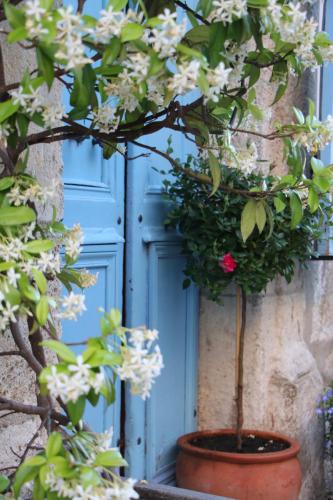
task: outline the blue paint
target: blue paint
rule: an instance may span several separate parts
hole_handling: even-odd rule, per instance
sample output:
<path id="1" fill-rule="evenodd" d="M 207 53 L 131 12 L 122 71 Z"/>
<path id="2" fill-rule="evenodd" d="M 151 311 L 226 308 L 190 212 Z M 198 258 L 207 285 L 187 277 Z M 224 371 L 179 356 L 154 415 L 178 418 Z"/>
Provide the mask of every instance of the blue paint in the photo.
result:
<path id="1" fill-rule="evenodd" d="M 126 320 L 127 326 L 146 325 L 160 330 L 160 341 L 165 367 L 153 390 L 151 398 L 146 403 L 137 397 L 132 397 L 128 389 L 126 395 L 126 457 L 131 465 L 127 474 L 137 478 L 146 478 L 158 482 L 173 483 L 176 449 L 175 442 L 179 436 L 196 428 L 197 346 L 198 320 L 198 291 L 193 287 L 183 291 L 182 286 L 185 260 L 181 252 L 180 237 L 175 231 L 164 231 L 164 220 L 170 206 L 163 198 L 162 175 L 153 168 L 169 170 L 170 164 L 156 155 L 128 162 L 125 193 L 125 162 L 118 154 L 109 161 L 103 160 L 101 150 L 88 140 L 78 145 L 73 141 L 63 145 L 65 194 L 65 223 L 69 226 L 80 221 L 85 235 L 84 247 L 78 266 L 99 273 L 98 285 L 86 291 L 87 311 L 76 323 L 66 321 L 63 325 L 63 338 L 68 341 L 78 341 L 98 333 L 99 308 L 122 307 L 122 292 L 125 285 L 125 300 Z M 94 429 L 100 431 L 114 424 L 116 440 L 120 430 L 120 393 L 118 389 L 117 404 L 107 413 L 101 404 L 98 408 L 87 408 L 85 417 Z M 174 133 L 172 143 L 176 156 L 183 158 L 194 147 L 179 134 Z M 170 131 L 162 131 L 141 141 L 165 150 Z M 88 0 L 89 15 L 96 15 L 106 2 Z M 129 144 L 129 158 L 144 151 Z M 126 282 L 123 273 L 124 245 L 126 245 Z M 123 208 L 126 193 L 126 216 Z M 126 217 L 126 234 L 124 234 L 124 217 Z"/>
<path id="2" fill-rule="evenodd" d="M 176 441 L 179 436 L 196 428 L 196 384 L 198 313 L 198 292 L 192 287 L 186 290 L 182 289 L 184 262 L 178 233 L 166 231 L 164 227 L 164 220 L 170 206 L 162 197 L 164 176 L 154 170 L 154 168 L 170 170 L 168 162 L 156 155 L 152 155 L 147 158 L 140 158 L 128 164 L 127 179 L 127 229 L 126 240 L 127 246 L 126 269 L 126 316 L 130 325 L 145 324 L 160 331 L 160 343 L 165 363 L 165 367 L 155 385 L 150 399 L 145 403 L 133 397 L 127 391 L 126 408 L 126 457 L 130 465 L 129 474 L 134 477 L 145 477 L 156 482 L 173 483 L 174 471 L 176 452 Z M 156 146 L 162 150 L 166 150 L 169 131 L 161 131 L 141 141 Z M 172 144 L 177 156 L 184 158 L 191 143 L 186 142 L 181 135 L 174 133 Z M 129 144 L 129 156 L 137 156 L 142 150 Z"/>
<path id="3" fill-rule="evenodd" d="M 333 116 L 333 64 L 326 64 L 322 70 L 321 106 L 320 115 L 322 120 L 325 120 L 328 115 Z M 332 40 L 333 34 L 333 2 L 330 0 L 325 1 L 325 15 L 324 29 L 329 35 Z M 331 142 L 320 155 L 325 165 L 333 164 L 333 142 Z M 319 245 L 319 250 L 322 255 L 333 255 L 333 244 L 332 240 L 325 240 Z M 329 232 L 328 236 L 333 236 L 332 228 L 328 228 L 327 232 Z"/>

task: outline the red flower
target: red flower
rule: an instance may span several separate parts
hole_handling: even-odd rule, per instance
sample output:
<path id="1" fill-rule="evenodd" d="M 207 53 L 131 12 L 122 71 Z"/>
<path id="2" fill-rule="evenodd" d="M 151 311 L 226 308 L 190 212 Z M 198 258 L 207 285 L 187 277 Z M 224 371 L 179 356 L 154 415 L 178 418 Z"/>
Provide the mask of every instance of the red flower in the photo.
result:
<path id="1" fill-rule="evenodd" d="M 219 259 L 219 265 L 223 270 L 225 273 L 229 273 L 234 271 L 236 269 L 237 265 L 237 263 L 231 255 L 231 253 L 228 253 L 223 256 L 223 257 Z"/>

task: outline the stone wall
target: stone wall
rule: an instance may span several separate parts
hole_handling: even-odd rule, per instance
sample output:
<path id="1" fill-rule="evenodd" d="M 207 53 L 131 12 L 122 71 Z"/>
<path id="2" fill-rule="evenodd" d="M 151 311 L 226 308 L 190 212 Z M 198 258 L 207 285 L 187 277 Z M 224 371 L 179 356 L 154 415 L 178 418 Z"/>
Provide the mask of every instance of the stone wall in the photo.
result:
<path id="1" fill-rule="evenodd" d="M 304 479 L 300 499 L 305 500 L 319 500 L 324 497 L 324 480 L 322 426 L 315 412 L 318 399 L 326 383 L 333 378 L 333 261 L 311 261 L 307 269 L 298 269 L 292 284 L 288 285 L 282 278 L 274 281 L 268 288 L 266 293 L 249 297 L 245 346 L 244 427 L 280 431 L 295 437 L 301 442 L 302 450 L 300 455 Z M 201 429 L 234 426 L 235 420 L 234 386 L 235 374 L 235 291 L 231 289 L 225 294 L 223 307 L 209 301 L 203 296 L 201 300 L 199 382 L 199 425 Z M 290 119 L 293 104 L 305 109 L 307 96 L 317 99 L 319 84 L 319 74 L 307 73 L 301 83 L 292 80 L 288 92 L 271 117 L 269 111 L 262 127 L 263 131 L 269 129 L 276 118 L 282 121 Z M 258 144 L 262 157 L 275 162 L 275 172 L 283 172 L 283 162 L 280 142 Z M 273 93 L 266 82 L 260 84 L 259 93 L 260 97 L 259 104 L 267 111 L 272 101 Z"/>
<path id="2" fill-rule="evenodd" d="M 24 450 L 25 446 L 40 424 L 40 419 L 16 414 L 0 419 L 0 441 L 1 445 L 0 462 L 0 468 L 13 466 L 19 461 L 16 454 L 20 455 Z M 35 381 L 34 375 L 27 368 L 26 362 L 20 357 L 0 357 L 0 395 L 28 404 L 36 404 Z M 62 168 L 61 151 L 59 144 L 55 143 L 51 145 L 39 145 L 31 148 L 29 158 L 29 169 L 36 174 L 42 184 L 48 185 L 55 180 L 61 185 L 61 172 Z M 3 35 L 0 39 L 5 64 L 6 76 L 6 85 L 19 80 L 25 69 L 32 71 L 36 66 L 30 53 L 15 46 L 7 46 Z M 6 333 L 0 337 L 0 351 L 6 351 L 15 349 L 10 333 Z M 54 203 L 60 217 L 63 210 L 63 190 L 59 188 L 54 199 Z M 39 221 L 48 220 L 52 214 L 51 207 L 39 210 Z M 61 99 L 57 89 L 53 95 L 53 99 Z"/>

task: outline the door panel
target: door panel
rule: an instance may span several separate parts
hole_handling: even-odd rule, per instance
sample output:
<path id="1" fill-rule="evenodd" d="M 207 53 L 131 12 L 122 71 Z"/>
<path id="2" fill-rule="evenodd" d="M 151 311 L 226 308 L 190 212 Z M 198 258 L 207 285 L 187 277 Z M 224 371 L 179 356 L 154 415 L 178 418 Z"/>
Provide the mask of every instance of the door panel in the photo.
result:
<path id="1" fill-rule="evenodd" d="M 121 296 L 118 291 L 122 289 L 122 245 L 85 245 L 83 252 L 76 267 L 86 269 L 94 274 L 98 274 L 97 284 L 93 287 L 89 288 L 84 291 L 87 310 L 76 322 L 70 321 L 63 321 L 62 329 L 63 333 L 63 338 L 68 342 L 76 342 L 84 340 L 91 337 L 100 335 L 99 326 L 99 322 L 101 315 L 98 309 L 101 307 L 106 310 L 115 307 L 121 308 Z M 115 440 L 119 439 L 120 431 L 119 427 L 120 421 L 120 400 L 118 397 L 115 404 L 108 409 L 101 400 L 96 408 L 88 404 L 85 411 L 85 419 L 90 427 L 97 432 L 102 432 L 113 425 Z M 72 347 L 76 352 L 80 352 L 82 347 Z M 119 393 L 120 388 L 118 383 L 117 392 Z"/>
<path id="2" fill-rule="evenodd" d="M 142 324 L 159 330 L 161 347 L 165 365 L 161 375 L 156 382 L 150 399 L 145 403 L 133 397 L 127 391 L 126 408 L 126 430 L 125 434 L 126 454 L 130 467 L 129 473 L 134 477 L 145 477 L 150 480 L 169 484 L 173 484 L 176 452 L 176 438 L 196 428 L 196 411 L 195 407 L 196 381 L 198 292 L 192 287 L 184 291 L 182 285 L 184 278 L 183 271 L 186 262 L 181 252 L 180 237 L 175 231 L 165 231 L 164 221 L 171 204 L 163 199 L 163 176 L 154 169 L 170 170 L 168 162 L 153 154 L 147 158 L 139 158 L 133 162 L 129 162 L 127 169 L 126 262 L 126 318 L 129 325 Z M 163 131 L 149 138 L 149 144 L 165 149 L 169 132 Z M 173 134 L 173 146 L 178 155 L 184 158 L 186 151 L 184 141 L 180 134 Z M 129 157 L 136 156 L 143 150 L 129 145 Z"/>

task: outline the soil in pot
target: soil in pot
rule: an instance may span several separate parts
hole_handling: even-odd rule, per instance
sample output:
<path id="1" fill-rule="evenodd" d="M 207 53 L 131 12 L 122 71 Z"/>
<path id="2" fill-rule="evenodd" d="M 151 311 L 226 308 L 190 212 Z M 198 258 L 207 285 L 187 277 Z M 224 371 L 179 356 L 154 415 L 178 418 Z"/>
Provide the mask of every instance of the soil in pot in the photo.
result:
<path id="1" fill-rule="evenodd" d="M 236 436 L 231 434 L 227 434 L 225 435 L 205 436 L 193 439 L 191 442 L 192 445 L 203 449 L 231 453 L 268 453 L 281 451 L 289 448 L 291 446 L 284 441 L 273 439 L 267 439 L 251 434 L 242 437 L 242 450 L 237 450 L 237 443 Z"/>

